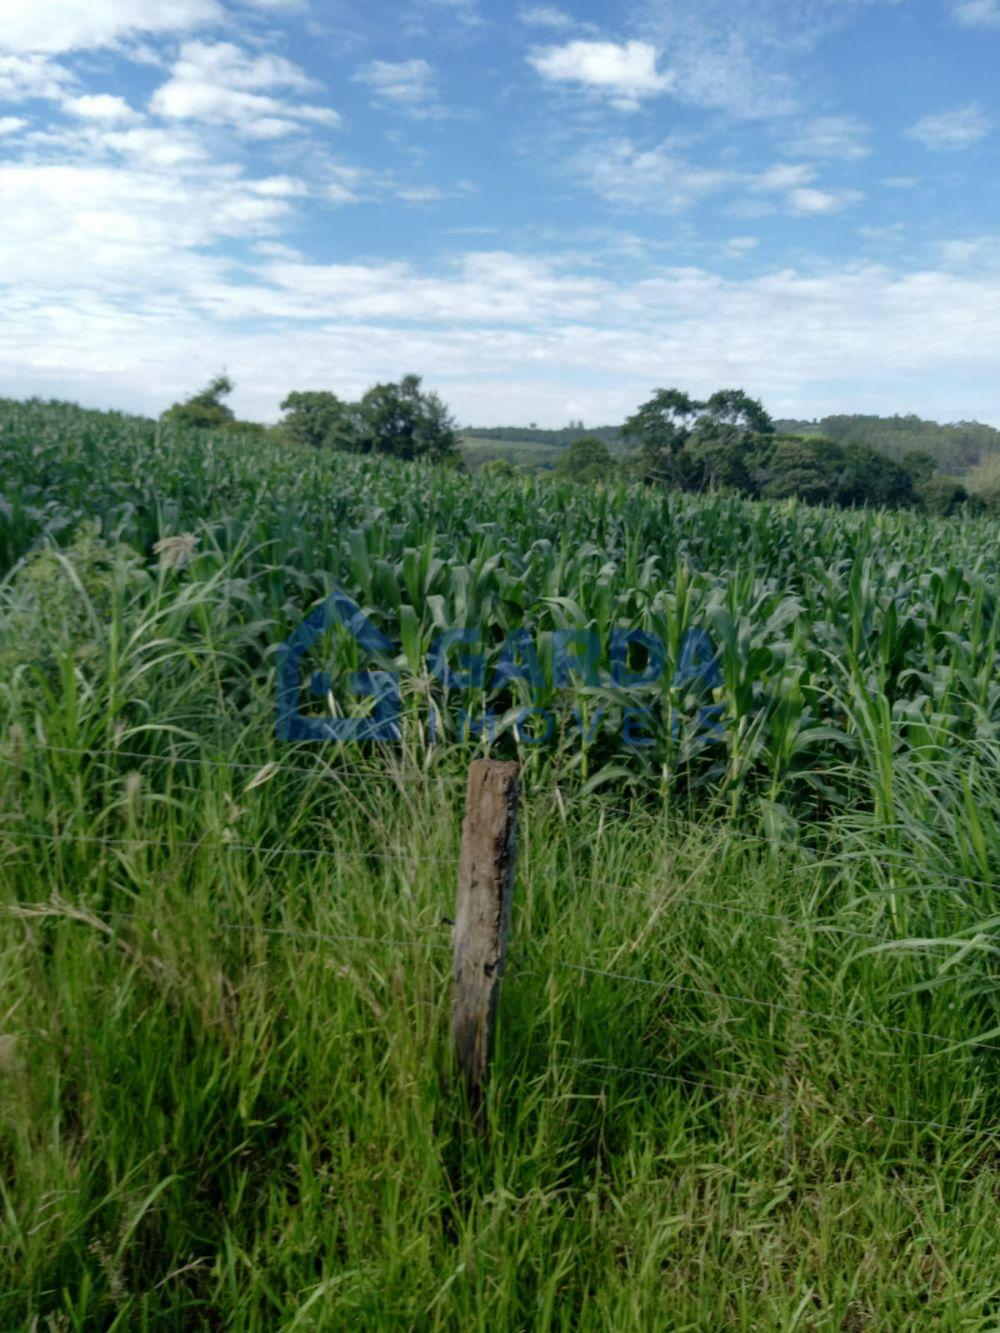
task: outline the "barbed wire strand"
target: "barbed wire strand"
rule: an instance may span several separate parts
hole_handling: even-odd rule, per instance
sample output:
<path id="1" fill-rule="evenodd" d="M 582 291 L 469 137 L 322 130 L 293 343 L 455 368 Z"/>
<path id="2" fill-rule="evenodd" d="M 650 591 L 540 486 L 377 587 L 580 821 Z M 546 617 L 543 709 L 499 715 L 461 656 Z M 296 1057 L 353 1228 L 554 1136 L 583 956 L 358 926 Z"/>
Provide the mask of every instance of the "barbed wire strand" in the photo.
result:
<path id="1" fill-rule="evenodd" d="M 962 1042 L 955 1039 L 887 1023 L 874 1023 L 849 1015 L 839 1015 L 792 1006 L 779 1001 L 762 1000 L 755 997 L 742 996 L 716 990 L 708 990 L 678 982 L 663 982 L 630 974 L 599 969 L 588 965 L 554 960 L 554 965 L 582 973 L 631 983 L 661 990 L 669 990 L 695 995 L 703 999 L 719 999 L 734 1003 L 740 1003 L 790 1015 L 833 1024 L 840 1023 L 862 1029 L 892 1033 L 955 1047 L 974 1046 L 981 1050 L 1000 1052 L 1000 1045 L 984 1042 Z"/>
<path id="2" fill-rule="evenodd" d="M 123 758 L 174 765 L 187 764 L 204 767 L 257 773 L 272 765 L 282 773 L 294 773 L 309 776 L 345 776 L 332 770 L 326 760 L 317 754 L 317 764 L 309 767 L 286 763 L 277 755 L 272 755 L 255 762 L 239 761 L 231 759 L 214 759 L 199 755 L 183 754 L 159 754 L 108 745 L 78 746 L 61 746 L 24 737 L 24 758 L 15 758 L 9 755 L 0 755 L 0 762 L 19 767 L 23 766 L 26 756 L 39 751 L 69 755 L 85 756 L 93 760 Z M 446 780 L 465 783 L 465 774 L 421 774 L 436 781 Z"/>
<path id="3" fill-rule="evenodd" d="M 423 933 L 405 938 L 344 933 L 334 933 L 298 927 L 270 927 L 247 921 L 243 922 L 214 922 L 212 928 L 217 930 L 314 940 L 321 943 L 358 943 L 408 948 L 414 945 L 428 945 L 431 949 L 451 951 L 451 944 L 431 938 L 431 933 L 439 927 L 426 927 Z M 63 919 L 86 924 L 86 915 L 108 924 L 121 920 L 150 926 L 154 931 L 161 928 L 141 914 L 113 909 L 100 909 L 73 903 L 43 900 L 35 903 L 16 903 L 0 905 L 0 912 L 19 920 Z M 515 953 L 507 957 L 507 973 L 512 972 L 519 979 L 530 977 L 544 978 L 546 974 L 518 966 L 527 955 Z M 671 1017 L 670 1026 L 704 1034 L 706 1024 Z M 774 1045 L 773 1039 L 742 1035 L 739 1040 L 761 1047 Z M 911 1060 L 904 1053 L 885 1050 L 871 1053 L 884 1057 Z M 576 965 L 561 963 L 565 968 Z"/>
<path id="4" fill-rule="evenodd" d="M 460 858 L 453 856 L 428 857 L 399 852 L 297 848 L 221 840 L 216 844 L 203 841 L 156 839 L 138 836 L 112 838 L 71 832 L 48 833 L 8 823 L 0 825 L 0 831 L 55 845 L 72 845 L 77 843 L 115 848 L 135 847 L 165 851 L 181 850 L 202 851 L 239 851 L 264 857 L 273 855 L 328 859 L 363 863 L 372 860 L 396 863 L 402 866 L 416 864 L 455 868 Z M 695 906 L 706 910 L 730 913 L 787 926 L 802 933 L 829 933 L 885 945 L 904 942 L 878 933 L 840 925 L 828 920 L 805 920 L 784 914 L 768 912 L 743 904 L 723 904 L 685 894 L 668 899 L 666 906 L 675 907 Z M 651 903 L 663 902 L 663 895 L 658 891 L 587 877 L 586 887 L 599 887 L 618 893 L 629 893 Z M 1000 935 L 978 933 L 985 942 L 1000 942 Z M 944 948 L 946 941 L 930 941 Z"/>
<path id="5" fill-rule="evenodd" d="M 109 746 L 74 747 L 54 745 L 32 739 L 25 747 L 25 755 L 37 750 L 110 759 L 118 757 L 172 765 L 184 764 L 242 771 L 259 774 L 274 766 L 274 776 L 287 773 L 331 777 L 341 782 L 345 775 L 335 772 L 323 758 L 313 767 L 290 765 L 273 756 L 254 763 L 232 760 L 218 760 L 196 755 L 163 755 Z M 564 793 L 558 788 L 554 791 L 521 793 L 529 801 L 535 796 L 557 806 L 590 806 L 603 812 L 612 812 L 635 817 L 644 815 L 655 818 L 666 813 L 643 804 L 641 800 L 625 803 L 608 802 L 597 790 L 586 794 Z M 921 883 L 887 889 L 886 893 L 939 891 L 952 893 L 954 884 L 965 884 L 994 889 L 1000 881 L 946 872 L 941 877 L 949 882 L 941 885 Z M 810 854 L 816 851 L 799 842 L 791 844 L 781 838 L 749 834 L 740 830 L 731 830 L 735 847 L 742 850 L 751 847 L 764 847 L 774 850 L 784 850 L 790 845 Z M 466 774 L 421 773 L 412 775 L 414 781 L 423 780 L 428 786 L 453 782 L 456 788 L 465 788 Z M 864 854 L 845 852 L 838 860 L 813 860 L 806 865 L 787 868 L 803 873 L 813 870 L 841 868 L 842 862 Z M 24 760 L 0 754 L 0 763 L 16 768 L 24 767 Z M 390 785 L 398 785 L 399 779 L 387 774 L 386 779 Z"/>
<path id="6" fill-rule="evenodd" d="M 215 922 L 213 929 L 312 939 L 321 942 L 345 942 L 406 947 L 417 944 L 427 944 L 436 949 L 451 949 L 448 943 L 430 938 L 430 931 L 436 928 L 428 927 L 425 935 L 415 935 L 407 939 L 346 933 L 333 933 L 289 927 L 268 927 L 249 922 L 239 923 Z M 115 909 L 98 909 L 71 903 L 44 901 L 36 903 L 0 904 L 0 911 L 18 920 L 64 919 L 86 924 L 85 917 L 90 916 L 107 924 L 119 920 L 142 923 L 158 930 L 159 926 L 140 914 L 119 911 Z"/>
<path id="7" fill-rule="evenodd" d="M 215 922 L 215 929 L 312 940 L 321 943 L 351 943 L 408 948 L 417 945 L 429 945 L 432 949 L 451 950 L 449 943 L 430 939 L 431 926 L 422 935 L 400 938 L 322 931 L 291 927 L 268 927 L 249 922 L 239 923 Z M 873 1030 L 888 1031 L 955 1045 L 954 1041 L 934 1034 L 882 1024 L 869 1024 L 846 1015 L 832 1015 L 754 999 L 704 991 L 672 983 L 660 983 L 623 974 L 599 971 L 585 966 L 560 962 L 562 967 L 613 978 L 633 981 L 660 988 L 677 989 L 782 1010 L 799 1016 L 817 1018 L 827 1022 L 844 1022 Z M 64 919 L 86 924 L 86 919 L 65 909 L 72 908 L 106 923 L 124 919 L 158 928 L 154 923 L 138 914 L 109 909 L 80 908 L 74 903 L 44 902 L 5 904 L 0 910 L 14 918 L 23 920 Z M 571 1062 L 637 1076 L 672 1081 L 718 1094 L 721 1090 L 714 1085 L 694 1083 L 680 1075 L 666 1075 L 656 1071 L 575 1059 Z M 865 1113 L 863 1119 L 876 1119 L 912 1126 L 959 1132 L 974 1132 L 942 1123 Z M 705 1025 L 682 1020 L 671 1020 L 672 1026 L 703 1034 Z M 771 1046 L 773 1042 L 743 1035 L 740 1040 L 761 1047 Z M 782 1099 L 741 1088 L 748 1095 L 785 1104 Z M 903 1060 L 903 1052 L 885 1051 L 870 1053 Z M 517 977 L 541 976 L 545 974 L 518 969 Z M 973 1043 L 983 1049 L 1000 1050 L 993 1045 Z M 515 965 L 516 957 L 507 961 Z"/>
<path id="8" fill-rule="evenodd" d="M 67 754 L 85 755 L 94 759 L 120 757 L 173 765 L 184 764 L 259 773 L 273 766 L 276 773 L 297 773 L 309 776 L 327 776 L 342 780 L 344 775 L 332 769 L 326 760 L 317 756 L 318 764 L 312 767 L 289 765 L 274 755 L 253 763 L 227 759 L 220 760 L 187 754 L 163 755 L 112 746 L 75 747 L 55 745 L 33 738 L 25 744 L 25 755 L 38 750 Z M 654 809 L 637 799 L 630 802 L 611 803 L 597 790 L 586 793 L 567 793 L 558 788 L 554 790 L 521 793 L 530 799 L 534 796 L 550 801 L 553 805 L 576 806 L 592 804 L 603 812 L 612 811 L 632 816 L 645 815 L 655 817 L 667 813 L 664 809 Z M 752 835 L 740 830 L 731 830 L 738 847 L 761 846 L 773 849 L 785 849 L 790 845 L 786 840 L 770 835 Z M 466 774 L 425 773 L 413 774 L 414 780 L 423 779 L 429 784 L 453 783 L 458 787 L 464 787 L 467 780 Z M 948 874 L 951 880 L 995 889 L 998 880 Z M 837 867 L 841 862 L 817 860 L 800 869 Z M 24 760 L 0 754 L 0 763 L 22 768 Z M 845 853 L 842 859 L 851 859 L 864 853 Z M 804 851 L 815 851 L 800 843 L 794 845 Z M 390 783 L 398 783 L 398 778 L 386 775 Z"/>
<path id="9" fill-rule="evenodd" d="M 620 1066 L 608 1062 L 572 1057 L 568 1063 L 633 1076 L 640 1076 L 657 1080 L 677 1083 L 688 1089 L 703 1090 L 718 1096 L 732 1093 L 788 1108 L 790 1099 L 745 1088 L 732 1082 L 725 1089 L 710 1083 L 692 1081 L 681 1075 L 666 1074 L 653 1070 Z M 853 1116 L 863 1121 L 873 1120 L 910 1127 L 933 1129 L 948 1132 L 973 1135 L 984 1138 L 995 1138 L 998 1130 L 982 1130 L 967 1126 L 959 1126 L 932 1120 L 911 1119 L 872 1112 L 854 1112 Z M 843 1112 L 830 1112 L 846 1119 Z"/>
<path id="10" fill-rule="evenodd" d="M 662 903 L 668 906 L 692 905 L 710 910 L 735 913 L 791 926 L 803 931 L 836 932 L 850 937 L 868 940 L 878 944 L 891 944 L 901 942 L 877 932 L 868 931 L 846 926 L 839 926 L 827 919 L 810 920 L 778 913 L 767 912 L 744 904 L 723 904 L 685 894 L 669 897 L 669 888 L 647 890 L 641 885 L 627 885 L 605 880 L 588 879 L 589 886 L 608 889 L 633 895 L 651 903 Z M 1000 943 L 1000 935 L 977 932 L 978 936 L 986 941 Z"/>
<path id="11" fill-rule="evenodd" d="M 164 850 L 192 850 L 211 851 L 226 850 L 255 852 L 261 855 L 278 855 L 364 861 L 369 859 L 450 866 L 458 866 L 458 857 L 431 857 L 373 851 L 339 851 L 327 848 L 295 848 L 229 841 L 221 838 L 217 844 L 204 841 L 174 841 L 140 837 L 110 838 L 70 832 L 59 834 L 45 833 L 10 824 L 0 824 L 0 832 L 8 831 L 33 840 L 58 844 L 81 842 L 85 844 L 115 847 L 134 846 Z"/>

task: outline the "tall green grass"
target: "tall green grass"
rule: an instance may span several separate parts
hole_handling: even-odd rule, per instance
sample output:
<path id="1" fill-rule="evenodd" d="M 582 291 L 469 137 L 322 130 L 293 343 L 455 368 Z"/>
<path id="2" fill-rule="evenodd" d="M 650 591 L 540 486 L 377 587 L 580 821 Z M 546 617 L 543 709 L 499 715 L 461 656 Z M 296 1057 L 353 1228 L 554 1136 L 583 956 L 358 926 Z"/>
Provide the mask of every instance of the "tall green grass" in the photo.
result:
<path id="1" fill-rule="evenodd" d="M 451 1076 L 447 1048 L 450 930 L 461 794 L 455 782 L 411 772 L 349 780 L 324 770 L 280 774 L 285 836 L 276 837 L 270 785 L 227 769 L 182 764 L 158 774 L 104 756 L 85 765 L 37 753 L 2 785 L 5 808 L 33 793 L 39 809 L 0 836 L 4 994 L 1 1283 L 4 1327 L 27 1327 L 34 1316 L 72 1327 L 379 1328 L 919 1327 L 992 1328 L 997 1320 L 996 1048 L 965 1044 L 980 1019 L 978 998 L 962 981 L 930 986 L 945 952 L 893 952 L 884 888 L 867 859 L 775 851 L 729 827 L 686 829 L 652 814 L 620 816 L 535 795 L 525 803 L 510 967 L 504 986 L 486 1144 L 478 1140 Z M 920 903 L 928 932 L 939 919 L 933 894 Z"/>

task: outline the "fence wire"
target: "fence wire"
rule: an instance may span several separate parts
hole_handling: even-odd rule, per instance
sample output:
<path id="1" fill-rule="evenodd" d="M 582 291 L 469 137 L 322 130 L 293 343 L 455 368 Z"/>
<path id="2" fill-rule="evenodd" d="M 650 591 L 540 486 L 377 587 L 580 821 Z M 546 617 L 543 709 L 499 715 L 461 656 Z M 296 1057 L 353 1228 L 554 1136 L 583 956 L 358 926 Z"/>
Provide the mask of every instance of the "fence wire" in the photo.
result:
<path id="1" fill-rule="evenodd" d="M 703 999 L 714 999 L 741 1004 L 830 1024 L 840 1023 L 857 1028 L 899 1035 L 946 1045 L 954 1050 L 966 1047 L 1000 1052 L 1000 1045 L 987 1042 L 961 1041 L 916 1029 L 883 1023 L 875 1024 L 851 1015 L 835 1014 L 788 1005 L 784 1003 L 701 988 L 684 983 L 661 981 L 632 974 L 596 968 L 588 965 L 556 960 L 554 965 L 583 974 L 616 980 L 655 989 L 690 994 Z"/>
<path id="2" fill-rule="evenodd" d="M 795 1109 L 791 1104 L 792 1099 L 762 1092 L 731 1082 L 726 1086 L 689 1080 L 686 1076 L 659 1072 L 654 1070 L 621 1066 L 598 1060 L 570 1057 L 571 1064 L 630 1076 L 680 1084 L 687 1090 L 705 1091 L 717 1097 L 728 1093 L 779 1106 L 784 1110 Z M 852 1112 L 846 1114 L 842 1112 L 830 1112 L 842 1119 L 854 1120 L 861 1124 L 871 1121 L 915 1128 L 928 1129 L 994 1139 L 998 1131 L 950 1124 L 944 1122 L 887 1115 L 873 1112 Z"/>

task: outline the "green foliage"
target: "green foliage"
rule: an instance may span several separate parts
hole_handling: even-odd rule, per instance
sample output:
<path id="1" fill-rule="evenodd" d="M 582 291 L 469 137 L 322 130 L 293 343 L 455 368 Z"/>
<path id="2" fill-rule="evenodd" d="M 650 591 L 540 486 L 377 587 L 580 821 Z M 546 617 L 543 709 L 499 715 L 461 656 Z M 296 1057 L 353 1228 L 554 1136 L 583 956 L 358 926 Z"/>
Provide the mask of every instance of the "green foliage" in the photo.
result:
<path id="1" fill-rule="evenodd" d="M 820 435 L 844 444 L 865 444 L 904 464 L 907 456 L 917 452 L 932 458 L 936 467 L 947 472 L 961 474 L 993 455 L 1000 453 L 1000 431 L 978 422 L 961 422 L 943 425 L 911 415 L 881 417 L 870 415 L 847 415 L 829 416 L 817 421 L 781 421 L 776 424 L 781 433 L 792 435 Z"/>
<path id="2" fill-rule="evenodd" d="M 678 489 L 694 491 L 732 490 L 755 495 L 759 488 L 758 474 L 772 447 L 773 423 L 760 403 L 738 390 L 722 390 L 700 403 L 678 389 L 660 390 L 627 421 L 622 432 L 635 445 L 630 461 L 634 473 L 644 481 L 658 481 Z"/>
<path id="3" fill-rule="evenodd" d="M 636 485 L 574 486 L 554 477 L 468 477 L 450 468 L 325 451 L 268 435 L 249 450 L 241 438 L 53 404 L 0 402 L 0 642 L 19 646 L 0 660 L 0 961 L 6 992 L 0 1044 L 0 1148 L 5 1224 L 0 1243 L 0 1324 L 3 1328 L 450 1329 L 541 1329 L 995 1329 L 999 1299 L 1000 1213 L 996 1184 L 998 995 L 995 886 L 1000 875 L 1000 586 L 995 518 L 824 509 Z M 448 1061 L 449 913 L 468 758 L 488 751 L 523 762 L 517 893 L 485 1142 L 474 1132 Z M 458 739 L 453 702 L 427 677 L 426 652 L 443 627 L 482 628 L 493 668 L 500 635 L 527 628 L 546 657 L 556 630 L 642 629 L 667 645 L 664 679 L 628 692 L 650 721 L 648 750 L 623 751 L 621 693 L 578 680 L 547 699 L 560 721 L 551 747 L 527 746 L 513 728 L 519 685 L 480 696 L 502 714 L 495 741 Z M 285 746 L 274 740 L 274 648 L 335 585 L 351 593 L 395 644 L 403 701 L 401 746 Z M 705 742 L 697 687 L 672 681 L 688 629 L 704 628 L 719 651 L 723 740 Z M 777 440 L 773 452 L 838 477 L 843 453 Z M 337 681 L 365 665 L 333 639 L 316 655 Z"/>
<path id="4" fill-rule="evenodd" d="M 624 437 L 634 446 L 630 461 L 636 475 L 646 482 L 657 482 L 682 489 L 689 489 L 693 476 L 691 461 L 685 450 L 704 405 L 677 389 L 658 391 L 627 420 L 623 428 Z"/>
<path id="5" fill-rule="evenodd" d="M 200 737 L 185 762 L 137 764 L 108 741 L 82 756 L 55 754 L 21 735 L 1 751 L 0 960 L 6 987 L 0 1050 L 0 1135 L 7 1216 L 0 1251 L 3 1328 L 310 1330 L 605 1330 L 951 1329 L 983 1333 L 995 1328 L 1000 1240 L 994 1133 L 995 1069 L 988 1052 L 962 1044 L 979 1005 L 938 959 L 878 950 L 868 935 L 892 937 L 890 905 L 876 867 L 847 847 L 815 860 L 792 846 L 758 847 L 721 817 L 699 830 L 649 812 L 525 791 L 510 955 L 501 998 L 487 1142 L 475 1134 L 448 1062 L 449 932 L 445 926 L 461 821 L 463 774 L 329 770 L 327 755 L 301 754 L 276 770 L 237 773 Z M 959 918 L 938 879 L 910 915 L 915 931 L 946 933 Z"/>
<path id="6" fill-rule="evenodd" d="M 459 461 L 458 440 L 454 423 L 437 393 L 421 391 L 421 378 L 410 373 L 397 383 L 379 383 L 365 393 L 357 408 L 357 446 L 360 452 L 387 455 L 409 460 L 420 458 Z"/>
<path id="7" fill-rule="evenodd" d="M 164 424 L 192 429 L 207 430 L 225 427 L 235 422 L 235 413 L 221 400 L 231 394 L 234 386 L 228 375 L 222 374 L 213 379 L 207 387 L 183 402 L 175 404 L 163 413 L 161 419 Z"/>
<path id="8" fill-rule="evenodd" d="M 932 455 L 921 451 L 907 451 L 899 461 L 901 466 L 911 478 L 915 486 L 919 486 L 929 481 L 937 470 L 937 461 Z"/>
<path id="9" fill-rule="evenodd" d="M 920 484 L 918 491 L 921 506 L 926 512 L 939 516 L 953 516 L 958 514 L 968 505 L 970 497 L 966 487 L 957 478 L 940 475 L 932 476 Z"/>
<path id="10" fill-rule="evenodd" d="M 612 456 L 604 443 L 596 437 L 585 436 L 571 443 L 561 455 L 555 469 L 557 476 L 580 482 L 599 482 L 608 480 L 614 472 L 616 466 Z"/>
<path id="11" fill-rule="evenodd" d="M 281 430 L 287 438 L 295 443 L 315 448 L 354 449 L 358 447 L 358 425 L 355 411 L 335 394 L 327 391 L 297 391 L 289 394 L 280 405 L 284 416 L 281 423 Z"/>
<path id="12" fill-rule="evenodd" d="M 521 427 L 468 427 L 462 432 L 470 438 L 517 445 L 532 444 L 561 449 L 582 438 L 595 438 L 600 440 L 611 450 L 618 450 L 623 443 L 622 427 L 616 426 L 602 426 L 587 428 L 582 425 L 572 424 L 566 427 L 557 429 L 543 429 L 535 426 Z"/>
<path id="13" fill-rule="evenodd" d="M 562 448 L 547 444 L 540 444 L 525 440 L 503 440 L 485 439 L 463 434 L 459 441 L 461 453 L 473 471 L 492 461 L 501 460 L 509 462 L 513 467 L 532 472 L 552 471 L 563 452 Z"/>
<path id="14" fill-rule="evenodd" d="M 916 715 L 930 698 L 958 744 L 991 725 L 999 689 L 989 646 L 995 612 L 995 533 L 984 518 L 958 524 L 903 511 L 865 514 L 754 502 L 734 495 L 706 497 L 630 485 L 619 476 L 600 489 L 524 477 L 475 479 L 421 463 L 402 468 L 391 459 L 336 454 L 268 437 L 251 449 L 226 432 L 178 431 L 166 440 L 149 423 L 57 406 L 0 404 L 0 574 L 38 545 L 66 545 L 84 516 L 94 518 L 110 545 L 124 544 L 160 571 L 159 544 L 191 533 L 198 553 L 169 577 L 204 583 L 213 569 L 228 590 L 216 637 L 246 636 L 216 688 L 224 699 L 254 700 L 265 734 L 271 730 L 273 649 L 332 586 L 340 586 L 370 609 L 392 642 L 410 646 L 394 667 L 404 673 L 408 734 L 425 759 L 427 690 L 420 664 L 442 625 L 479 627 L 487 637 L 488 676 L 492 678 L 502 636 L 526 626 L 543 639 L 557 630 L 594 627 L 605 647 L 617 625 L 654 632 L 669 646 L 668 679 L 687 628 L 701 626 L 721 646 L 729 720 L 724 747 L 698 745 L 697 717 L 704 700 L 660 683 L 641 697 L 652 720 L 651 747 L 622 754 L 623 699 L 573 692 L 551 694 L 571 723 L 573 708 L 596 720 L 593 727 L 560 726 L 558 745 L 531 750 L 515 732 L 516 712 L 530 700 L 522 688 L 487 690 L 470 701 L 430 693 L 441 714 L 441 743 L 459 741 L 459 708 L 491 708 L 501 721 L 495 747 L 564 782 L 586 782 L 604 770 L 624 769 L 630 782 L 656 789 L 667 772 L 673 789 L 704 801 L 722 796 L 750 809 L 764 793 L 799 818 L 821 802 L 851 805 L 870 789 L 861 735 L 844 727 L 854 688 L 884 697 L 893 716 L 924 726 Z M 766 439 L 789 476 L 772 476 L 773 495 L 825 497 L 843 472 L 839 445 Z M 812 739 L 837 731 L 835 770 L 817 777 Z M 344 658 L 338 680 L 358 666 Z M 785 749 L 792 714 L 795 744 Z"/>
<path id="15" fill-rule="evenodd" d="M 800 498 L 810 503 L 854 507 L 893 508 L 913 504 L 917 497 L 911 474 L 874 449 L 861 445 L 843 446 L 821 437 L 778 437 L 771 452 L 757 472 L 761 495 L 770 498 Z"/>
<path id="16" fill-rule="evenodd" d="M 483 475 L 492 478 L 501 478 L 513 476 L 515 470 L 508 458 L 491 458 L 482 464 L 480 470 Z"/>
<path id="17" fill-rule="evenodd" d="M 896 507 L 912 503 L 914 499 L 913 479 L 908 471 L 869 445 L 857 443 L 843 445 L 835 502 L 844 506 Z"/>
<path id="18" fill-rule="evenodd" d="M 657 481 L 677 489 L 692 491 L 729 491 L 778 499 L 796 497 L 815 503 L 845 506 L 895 507 L 915 502 L 913 469 L 920 475 L 925 465 L 921 459 L 911 459 L 910 471 L 865 444 L 842 444 L 819 437 L 777 437 L 773 423 L 760 403 L 738 390 L 723 390 L 701 403 L 678 390 L 661 390 L 627 421 L 623 431 L 636 445 L 630 461 L 636 475 L 646 481 Z"/>
<path id="19" fill-rule="evenodd" d="M 0 653 L 0 671 L 36 668 L 54 672 L 63 657 L 80 664 L 97 659 L 103 645 L 107 622 L 111 619 L 117 595 L 130 595 L 150 579 L 137 552 L 122 543 L 112 545 L 102 539 L 96 522 L 82 520 L 64 551 L 50 544 L 28 553 L 12 579 Z"/>
<path id="20" fill-rule="evenodd" d="M 838 445 L 829 440 L 778 437 L 764 467 L 758 474 L 759 491 L 764 497 L 774 499 L 799 498 L 811 504 L 835 504 L 838 476 L 842 455 Z"/>
<path id="21" fill-rule="evenodd" d="M 967 480 L 968 490 L 990 514 L 1000 515 L 1000 453 L 983 462 L 969 473 Z"/>

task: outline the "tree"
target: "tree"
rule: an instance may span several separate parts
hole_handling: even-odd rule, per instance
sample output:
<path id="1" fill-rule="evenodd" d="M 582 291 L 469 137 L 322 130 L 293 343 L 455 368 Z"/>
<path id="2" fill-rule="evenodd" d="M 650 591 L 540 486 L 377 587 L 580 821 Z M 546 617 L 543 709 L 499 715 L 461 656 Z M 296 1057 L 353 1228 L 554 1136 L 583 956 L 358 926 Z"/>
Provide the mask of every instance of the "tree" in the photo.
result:
<path id="1" fill-rule="evenodd" d="M 508 458 L 498 457 L 488 460 L 481 465 L 480 472 L 486 476 L 496 478 L 509 478 L 515 474 L 514 468 Z"/>
<path id="2" fill-rule="evenodd" d="M 968 504 L 970 496 L 964 485 L 956 478 L 943 475 L 929 477 L 918 489 L 921 506 L 926 512 L 934 515 L 950 517 L 962 511 Z"/>
<path id="3" fill-rule="evenodd" d="M 357 446 L 361 452 L 387 454 L 406 459 L 425 457 L 441 460 L 461 461 L 455 424 L 438 395 L 432 392 L 421 392 L 421 378 L 412 374 L 406 376 L 398 383 L 378 383 L 364 395 L 357 407 Z"/>
<path id="4" fill-rule="evenodd" d="M 736 428 L 744 435 L 775 435 L 775 425 L 759 400 L 751 399 L 743 390 L 721 390 L 712 395 L 704 405 L 704 419 Z"/>
<path id="5" fill-rule="evenodd" d="M 778 437 L 766 469 L 758 479 L 762 496 L 773 499 L 800 498 L 812 504 L 827 504 L 835 502 L 838 466 L 841 460 L 841 450 L 834 442 L 821 439 L 807 439 L 796 437 Z"/>
<path id="6" fill-rule="evenodd" d="M 561 454 L 554 469 L 557 476 L 576 481 L 590 482 L 607 480 L 615 470 L 615 462 L 605 444 L 599 439 L 585 436 L 571 443 Z"/>
<path id="7" fill-rule="evenodd" d="M 731 489 L 747 492 L 754 490 L 745 455 L 746 436 L 736 425 L 721 421 L 704 420 L 692 434 L 684 450 L 693 466 L 692 477 L 697 477 L 697 488 L 709 490 Z"/>
<path id="8" fill-rule="evenodd" d="M 910 450 L 904 454 L 900 460 L 900 465 L 908 474 L 916 488 L 929 481 L 937 470 L 938 464 L 936 459 L 929 453 L 918 450 Z"/>
<path id="9" fill-rule="evenodd" d="M 234 386 L 229 377 L 224 373 L 215 377 L 206 388 L 183 402 L 174 404 L 162 414 L 161 420 L 165 423 L 196 429 L 217 429 L 232 425 L 235 421 L 235 413 L 220 400 L 232 393 Z"/>
<path id="10" fill-rule="evenodd" d="M 1000 453 L 990 456 L 969 472 L 966 479 L 968 491 L 975 499 L 979 501 L 987 512 L 1000 515 Z"/>
<path id="11" fill-rule="evenodd" d="M 631 465 L 642 480 L 682 486 L 691 479 L 692 469 L 689 461 L 683 458 L 684 448 L 690 438 L 693 426 L 704 406 L 678 389 L 661 389 L 626 420 L 622 433 L 635 444 Z"/>
<path id="12" fill-rule="evenodd" d="M 860 444 L 848 444 L 842 448 L 842 460 L 835 498 L 843 506 L 862 506 L 895 507 L 913 503 L 915 496 L 913 482 L 909 473 L 891 459 L 868 445 Z"/>
<path id="13" fill-rule="evenodd" d="M 773 449 L 774 424 L 760 402 L 738 389 L 719 390 L 704 402 L 696 401 L 678 389 L 660 390 L 627 421 L 622 432 L 636 443 L 631 465 L 643 479 L 694 490 L 725 488 L 756 494 L 754 478 Z"/>
<path id="14" fill-rule="evenodd" d="M 350 450 L 357 447 L 357 428 L 356 411 L 330 391 L 296 391 L 289 394 L 281 404 L 284 417 L 280 425 L 287 438 L 293 442 L 317 448 L 321 447 Z"/>

